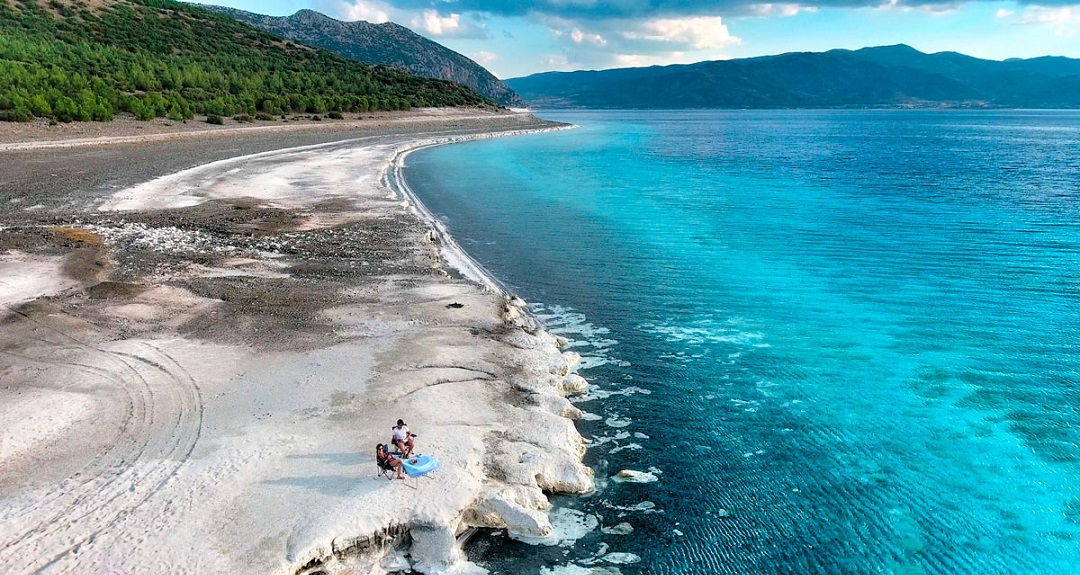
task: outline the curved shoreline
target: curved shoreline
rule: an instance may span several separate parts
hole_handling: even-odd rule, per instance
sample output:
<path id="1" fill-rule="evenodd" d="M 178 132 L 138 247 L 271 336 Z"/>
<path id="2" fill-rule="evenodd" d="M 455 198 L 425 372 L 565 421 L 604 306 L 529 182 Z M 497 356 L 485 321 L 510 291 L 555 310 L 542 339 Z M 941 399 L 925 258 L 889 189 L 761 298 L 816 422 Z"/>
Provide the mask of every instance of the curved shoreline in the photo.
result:
<path id="1" fill-rule="evenodd" d="M 0 412 L 18 414 L 6 431 L 26 440 L 0 455 L 0 560 L 16 569 L 52 573 L 107 570 L 116 556 L 131 568 L 156 563 L 242 573 L 386 572 L 409 568 L 435 575 L 462 567 L 457 535 L 476 526 L 541 537 L 551 530 L 546 492 L 586 492 L 593 487 L 592 471 L 583 465 L 584 441 L 571 421 L 582 414 L 564 397 L 587 385 L 574 371 L 578 354 L 559 350 L 565 342 L 551 335 L 480 266 L 461 271 L 466 279 L 449 276 L 447 266 L 473 260 L 444 232 L 431 236 L 438 223 L 407 189 L 390 189 L 407 152 L 432 145 L 553 129 L 517 129 L 509 125 L 471 124 L 453 135 L 409 129 L 368 140 L 280 148 L 208 162 L 92 198 L 93 204 L 71 203 L 84 189 L 63 179 L 39 184 L 56 202 L 40 209 L 13 201 L 0 216 L 1 270 L 44 278 L 19 292 L 0 284 L 0 300 L 15 311 L 0 331 L 0 389 L 23 390 L 21 399 L 0 395 Z M 421 449 L 438 455 L 444 469 L 412 490 L 371 476 L 371 449 L 396 417 L 404 417 L 422 437 Z M 126 148 L 114 151 L 132 179 L 143 173 Z M 55 149 L 51 166 L 61 166 L 70 149 Z M 74 401 L 86 407 L 78 412 L 51 408 Z M 57 522 L 63 516 L 83 517 L 79 522 Z M 409 559 L 394 558 L 403 544 Z M 102 204 L 127 211 L 98 211 Z"/>
<path id="2" fill-rule="evenodd" d="M 405 161 L 410 154 L 428 148 L 458 143 L 503 137 L 544 133 L 576 129 L 573 124 L 543 128 L 505 132 L 495 132 L 462 137 L 453 137 L 434 142 L 420 143 L 398 151 L 381 173 L 380 180 L 391 190 L 410 203 L 419 217 L 429 225 L 437 235 L 430 239 L 439 243 L 440 251 L 447 263 L 465 277 L 482 285 L 493 292 L 509 297 L 511 296 L 505 285 L 481 264 L 474 259 L 456 242 L 446 225 L 427 208 L 409 185 L 404 174 Z"/>

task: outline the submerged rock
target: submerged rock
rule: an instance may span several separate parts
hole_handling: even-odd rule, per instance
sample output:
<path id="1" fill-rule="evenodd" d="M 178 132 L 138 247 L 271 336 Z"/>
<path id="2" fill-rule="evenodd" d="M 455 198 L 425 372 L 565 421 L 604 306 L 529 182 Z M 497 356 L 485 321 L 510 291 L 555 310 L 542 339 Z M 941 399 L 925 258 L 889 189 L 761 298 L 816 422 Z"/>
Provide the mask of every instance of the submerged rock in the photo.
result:
<path id="1" fill-rule="evenodd" d="M 610 527 L 601 528 L 603 533 L 611 535 L 628 535 L 634 532 L 634 528 L 630 523 L 622 522 Z"/>
<path id="2" fill-rule="evenodd" d="M 640 557 L 632 553 L 614 552 L 616 553 L 609 553 L 603 556 L 602 559 L 607 562 L 615 564 L 632 564 L 640 561 Z"/>
<path id="3" fill-rule="evenodd" d="M 626 483 L 648 483 L 655 482 L 659 480 L 657 476 L 651 473 L 625 469 L 618 472 L 612 479 L 617 482 Z"/>

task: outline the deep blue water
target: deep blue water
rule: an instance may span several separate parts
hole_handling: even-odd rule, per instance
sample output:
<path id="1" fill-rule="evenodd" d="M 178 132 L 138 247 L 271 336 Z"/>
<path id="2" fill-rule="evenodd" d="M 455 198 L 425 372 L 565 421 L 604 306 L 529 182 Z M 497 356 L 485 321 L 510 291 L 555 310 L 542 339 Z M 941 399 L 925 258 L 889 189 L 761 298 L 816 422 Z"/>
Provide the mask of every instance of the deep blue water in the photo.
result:
<path id="1" fill-rule="evenodd" d="M 637 111 L 633 112 L 551 112 L 540 115 L 581 125 L 577 130 L 440 147 L 409 156 L 408 182 L 473 256 L 535 307 L 553 330 L 568 335 L 591 366 L 582 372 L 606 397 L 583 400 L 578 406 L 600 417 L 578 426 L 594 443 L 587 458 L 601 480 L 595 495 L 559 499 L 562 518 L 634 527 L 628 536 L 595 529 L 566 547 L 537 547 L 484 533 L 469 545 L 469 557 L 495 573 L 588 572 L 601 566 L 625 573 L 854 574 L 1080 574 L 1080 113 L 923 111 Z M 660 481 L 635 485 L 607 480 L 621 469 L 653 469 Z"/>

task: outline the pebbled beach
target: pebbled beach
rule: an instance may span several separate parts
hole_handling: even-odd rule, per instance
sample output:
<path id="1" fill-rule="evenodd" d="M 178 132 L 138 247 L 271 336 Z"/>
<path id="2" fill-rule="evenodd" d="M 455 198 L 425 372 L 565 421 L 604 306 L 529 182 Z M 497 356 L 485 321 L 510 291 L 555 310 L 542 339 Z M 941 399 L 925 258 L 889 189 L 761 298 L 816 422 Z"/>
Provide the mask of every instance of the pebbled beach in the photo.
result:
<path id="1" fill-rule="evenodd" d="M 585 446 L 572 421 L 582 415 L 565 397 L 584 390 L 585 381 L 573 373 L 578 359 L 524 311 L 524 302 L 501 291 L 408 196 L 393 169 L 410 149 L 473 138 L 559 129 L 528 114 L 422 111 L 367 122 L 139 135 L 116 133 L 0 140 L 0 386 L 0 563 L 13 573 L 383 573 L 408 569 L 431 574 L 469 570 L 458 549 L 458 537 L 473 527 L 504 528 L 517 535 L 540 537 L 550 532 L 548 492 L 589 492 L 593 473 L 580 462 Z M 433 476 L 403 481 L 377 478 L 374 451 L 400 417 L 418 434 L 417 451 L 437 456 L 442 468 Z"/>

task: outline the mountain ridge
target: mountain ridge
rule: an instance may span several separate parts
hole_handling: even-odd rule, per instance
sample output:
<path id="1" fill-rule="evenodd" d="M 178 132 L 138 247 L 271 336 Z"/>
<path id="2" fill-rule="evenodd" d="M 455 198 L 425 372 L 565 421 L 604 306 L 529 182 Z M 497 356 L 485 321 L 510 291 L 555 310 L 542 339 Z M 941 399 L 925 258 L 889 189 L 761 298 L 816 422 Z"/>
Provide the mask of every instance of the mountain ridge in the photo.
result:
<path id="1" fill-rule="evenodd" d="M 449 80 L 468 86 L 500 105 L 520 107 L 525 104 L 516 93 L 479 64 L 463 55 L 421 36 L 398 24 L 391 22 L 377 24 L 364 21 L 345 22 L 310 9 L 302 9 L 289 16 L 270 16 L 221 6 L 203 5 L 208 9 L 225 15 L 291 41 L 328 50 L 346 58 L 367 63 L 394 66 L 420 76 Z"/>
<path id="2" fill-rule="evenodd" d="M 1080 60 L 1058 57 L 1000 61 L 980 59 L 955 52 L 924 53 L 906 44 L 850 49 L 836 49 L 823 52 L 796 52 L 740 59 L 707 61 L 690 64 L 568 72 L 548 72 L 506 80 L 532 106 L 597 108 L 813 108 L 878 107 L 1023 107 L 1080 108 Z"/>
<path id="3" fill-rule="evenodd" d="M 417 77 L 402 70 L 350 61 L 327 51 L 287 43 L 269 33 L 192 4 L 166 0 L 20 0 L 17 6 L 0 0 L 0 120 L 28 121 L 36 117 L 64 121 L 112 120 L 119 111 L 144 120 L 166 116 L 181 122 L 197 114 L 209 116 L 255 115 L 274 116 L 296 113 L 358 112 L 432 106 L 491 106 L 490 102 L 466 87 L 437 79 Z"/>

